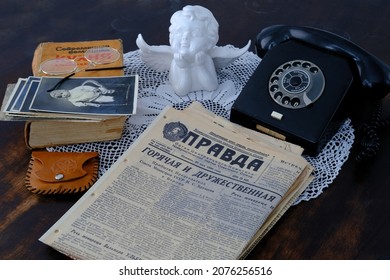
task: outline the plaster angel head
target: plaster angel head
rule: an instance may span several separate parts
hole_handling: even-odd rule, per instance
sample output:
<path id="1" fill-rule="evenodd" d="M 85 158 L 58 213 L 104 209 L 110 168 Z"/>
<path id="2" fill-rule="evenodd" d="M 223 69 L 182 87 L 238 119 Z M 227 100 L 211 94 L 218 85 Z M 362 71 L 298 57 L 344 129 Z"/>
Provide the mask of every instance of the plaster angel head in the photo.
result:
<path id="1" fill-rule="evenodd" d="M 217 47 L 219 37 L 218 33 L 219 25 L 211 12 L 207 9 L 201 6 L 192 6 L 188 5 L 173 14 L 170 20 L 169 35 L 169 45 L 150 46 L 144 40 L 141 34 L 139 34 L 136 43 L 141 53 L 141 58 L 146 65 L 157 71 L 165 71 L 169 70 L 169 81 L 177 95 L 184 96 L 190 92 L 199 90 L 214 91 L 218 86 L 216 68 L 225 67 L 247 51 L 250 45 L 250 40 L 245 47 L 240 49 L 230 46 Z"/>

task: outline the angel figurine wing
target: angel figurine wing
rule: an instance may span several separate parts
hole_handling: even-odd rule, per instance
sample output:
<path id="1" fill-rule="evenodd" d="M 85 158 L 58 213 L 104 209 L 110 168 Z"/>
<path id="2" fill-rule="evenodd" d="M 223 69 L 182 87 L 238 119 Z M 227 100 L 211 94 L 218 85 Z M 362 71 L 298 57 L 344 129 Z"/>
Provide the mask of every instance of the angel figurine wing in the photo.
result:
<path id="1" fill-rule="evenodd" d="M 246 46 L 242 48 L 237 48 L 231 45 L 223 46 L 216 46 L 209 51 L 210 56 L 213 58 L 213 61 L 216 69 L 225 67 L 232 63 L 235 60 L 246 52 L 247 52 L 250 46 L 251 42 L 250 40 L 249 40 Z"/>
<path id="2" fill-rule="evenodd" d="M 141 34 L 139 34 L 136 40 L 136 43 L 141 52 L 141 58 L 144 63 L 149 67 L 155 70 L 160 72 L 164 71 L 169 70 L 173 58 L 173 54 L 170 46 L 167 45 L 153 46 L 148 45 L 144 40 Z"/>

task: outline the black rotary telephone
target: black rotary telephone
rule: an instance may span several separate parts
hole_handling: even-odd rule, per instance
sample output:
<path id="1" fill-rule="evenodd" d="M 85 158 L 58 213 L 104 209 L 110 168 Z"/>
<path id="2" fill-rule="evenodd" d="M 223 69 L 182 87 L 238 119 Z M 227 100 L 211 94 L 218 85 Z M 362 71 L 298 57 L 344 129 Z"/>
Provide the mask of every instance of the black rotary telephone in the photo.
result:
<path id="1" fill-rule="evenodd" d="M 258 34 L 255 44 L 257 55 L 263 59 L 233 105 L 230 120 L 250 128 L 258 130 L 300 145 L 305 148 L 305 154 L 316 155 L 324 142 L 324 138 L 335 126 L 336 121 L 343 113 L 358 110 L 360 103 L 370 100 L 382 100 L 390 91 L 390 67 L 380 60 L 353 43 L 335 34 L 317 28 L 280 25 L 274 25 L 264 29 Z"/>

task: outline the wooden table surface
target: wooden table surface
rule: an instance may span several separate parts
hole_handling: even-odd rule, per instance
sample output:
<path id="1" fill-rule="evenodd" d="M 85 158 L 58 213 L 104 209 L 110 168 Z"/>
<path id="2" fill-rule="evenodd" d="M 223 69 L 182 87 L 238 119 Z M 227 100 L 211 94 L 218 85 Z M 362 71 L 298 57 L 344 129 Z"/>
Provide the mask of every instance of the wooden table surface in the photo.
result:
<path id="1" fill-rule="evenodd" d="M 131 1 L 127 0 L 63 1 L 27 1 L 1 0 L 0 5 L 0 96 L 2 100 L 7 84 L 16 82 L 18 78 L 31 75 L 31 62 L 34 49 L 42 41 L 74 41 L 122 38 L 125 52 L 136 50 L 135 41 L 138 33 L 142 33 L 150 44 L 168 44 L 169 19 L 174 12 L 189 4 L 199 4 L 210 9 L 219 23 L 220 45 L 232 44 L 241 47 L 250 39 L 254 39 L 261 28 L 274 24 L 306 25 L 321 28 L 346 37 L 389 64 L 390 60 L 390 2 L 381 0 L 343 0 L 321 1 L 264 0 L 192 1 Z M 362 163 L 355 161 L 357 145 L 353 146 L 351 154 L 335 181 L 317 198 L 292 207 L 251 253 L 247 259 L 390 259 L 390 156 L 389 133 L 386 129 L 381 136 L 381 150 L 375 158 Z M 24 182 L 31 151 L 24 146 L 24 122 L 0 122 L 0 259 L 67 259 L 64 255 L 39 242 L 38 238 L 76 202 L 80 195 L 54 197 L 35 195 L 25 189 Z M 369 104 L 362 99 L 362 119 L 369 117 Z M 388 105 L 383 113 L 388 114 Z"/>

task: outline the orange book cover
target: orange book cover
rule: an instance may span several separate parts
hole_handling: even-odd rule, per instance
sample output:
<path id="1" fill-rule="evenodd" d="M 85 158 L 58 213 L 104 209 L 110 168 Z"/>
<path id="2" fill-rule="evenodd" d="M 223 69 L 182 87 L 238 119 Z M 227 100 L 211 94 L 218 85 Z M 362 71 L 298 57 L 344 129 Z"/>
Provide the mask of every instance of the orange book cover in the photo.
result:
<path id="1" fill-rule="evenodd" d="M 90 48 L 103 47 L 110 47 L 118 51 L 120 55 L 118 59 L 104 67 L 123 67 L 123 45 L 121 39 L 112 39 L 110 40 L 83 41 L 77 42 L 44 42 L 39 44 L 34 53 L 32 64 L 33 76 L 49 76 L 41 71 L 41 65 L 42 63 L 51 59 L 62 58 L 66 58 L 77 62 L 77 66 L 80 71 L 76 71 L 74 77 L 87 77 L 91 76 L 95 77 L 112 76 L 124 76 L 124 69 L 117 69 L 94 71 L 85 71 L 79 69 L 94 68 L 89 66 L 90 62 L 84 57 L 85 52 Z"/>

